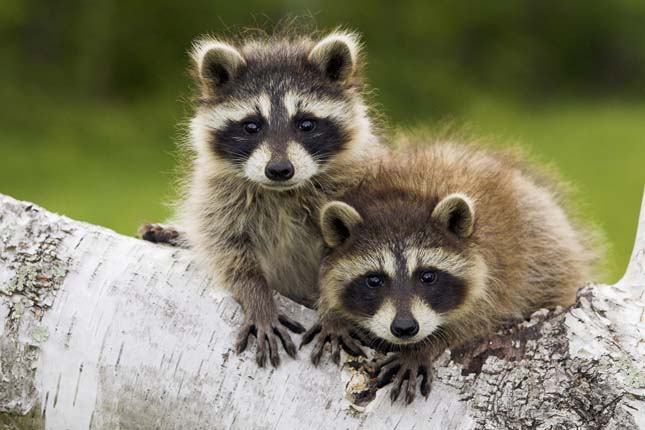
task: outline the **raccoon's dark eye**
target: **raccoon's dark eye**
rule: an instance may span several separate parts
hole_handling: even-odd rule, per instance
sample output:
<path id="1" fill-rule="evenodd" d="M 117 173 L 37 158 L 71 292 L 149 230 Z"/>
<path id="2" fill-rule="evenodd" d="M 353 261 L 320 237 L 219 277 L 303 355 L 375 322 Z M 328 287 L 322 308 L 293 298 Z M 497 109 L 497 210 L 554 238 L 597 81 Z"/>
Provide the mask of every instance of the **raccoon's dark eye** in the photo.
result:
<path id="1" fill-rule="evenodd" d="M 309 119 L 305 119 L 298 122 L 297 125 L 298 129 L 303 132 L 310 132 L 316 129 L 316 122 L 313 120 Z"/>
<path id="2" fill-rule="evenodd" d="M 420 281 L 425 284 L 431 284 L 435 282 L 436 282 L 437 278 L 438 277 L 436 272 L 431 270 L 424 270 L 420 275 Z"/>
<path id="3" fill-rule="evenodd" d="M 383 285 L 384 284 L 384 280 L 382 276 L 377 274 L 371 274 L 367 276 L 366 275 L 365 281 L 366 285 L 370 288 L 377 288 Z"/>
<path id="4" fill-rule="evenodd" d="M 260 125 L 256 122 L 250 121 L 243 123 L 243 128 L 246 133 L 250 134 L 254 134 L 260 131 Z"/>

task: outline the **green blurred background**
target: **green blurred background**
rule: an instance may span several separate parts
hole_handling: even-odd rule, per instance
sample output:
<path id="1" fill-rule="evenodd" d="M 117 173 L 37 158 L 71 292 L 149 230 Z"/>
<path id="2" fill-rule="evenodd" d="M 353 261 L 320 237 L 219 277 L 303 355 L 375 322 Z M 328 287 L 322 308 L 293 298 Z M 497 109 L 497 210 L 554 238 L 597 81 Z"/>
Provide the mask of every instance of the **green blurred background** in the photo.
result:
<path id="1" fill-rule="evenodd" d="M 78 219 L 101 224 L 131 236 L 143 220 L 162 220 L 171 213 L 164 203 L 172 197 L 175 142 L 182 137 L 182 126 L 190 113 L 186 52 L 194 36 L 208 32 L 218 34 L 249 26 L 269 28 L 284 15 L 308 15 L 321 29 L 344 25 L 362 32 L 367 47 L 368 77 L 375 90 L 373 96 L 393 128 L 437 127 L 448 121 L 504 144 L 522 142 L 544 162 L 553 164 L 576 186 L 585 217 L 603 228 L 611 244 L 606 281 L 615 281 L 622 273 L 630 255 L 645 177 L 645 3 L 641 0 L 604 0 L 482 1 L 459 2 L 418 0 L 403 2 L 285 0 L 270 2 L 178 1 L 74 0 L 1 0 L 0 7 L 0 192 L 36 203 Z"/>

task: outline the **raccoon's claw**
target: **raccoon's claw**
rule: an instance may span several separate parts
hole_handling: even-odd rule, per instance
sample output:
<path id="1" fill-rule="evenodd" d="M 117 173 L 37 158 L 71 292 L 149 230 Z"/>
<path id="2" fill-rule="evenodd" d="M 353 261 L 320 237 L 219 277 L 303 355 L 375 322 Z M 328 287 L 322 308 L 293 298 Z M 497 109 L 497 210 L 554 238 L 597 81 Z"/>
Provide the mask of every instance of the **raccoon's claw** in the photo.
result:
<path id="1" fill-rule="evenodd" d="M 304 327 L 295 321 L 284 315 L 279 315 L 270 323 L 260 323 L 253 320 L 249 319 L 244 323 L 238 333 L 235 346 L 237 355 L 241 353 L 248 347 L 248 340 L 251 335 L 256 338 L 256 361 L 259 367 L 264 367 L 268 357 L 270 362 L 273 367 L 279 367 L 280 361 L 278 339 L 289 356 L 295 358 L 297 353 L 297 349 L 288 332 L 287 328 L 297 333 L 303 333 Z"/>
<path id="2" fill-rule="evenodd" d="M 338 324 L 318 322 L 307 331 L 303 336 L 300 346 L 300 348 L 309 343 L 319 334 L 318 338 L 312 350 L 311 357 L 312 363 L 316 366 L 319 364 L 324 352 L 325 346 L 329 342 L 331 346 L 331 357 L 333 362 L 340 366 L 340 352 L 341 348 L 350 355 L 367 357 L 358 342 L 353 338 L 348 329 Z"/>
<path id="3" fill-rule="evenodd" d="M 373 374 L 376 378 L 376 384 L 378 389 L 390 383 L 394 384 L 390 392 L 390 398 L 393 403 L 397 400 L 405 384 L 405 400 L 406 404 L 410 404 L 415 398 L 418 384 L 422 395 L 427 398 L 430 392 L 431 384 L 431 363 L 420 354 L 401 352 L 389 357 L 375 365 Z M 420 384 L 418 380 L 419 375 L 421 378 Z"/>
<path id="4" fill-rule="evenodd" d="M 138 231 L 139 235 L 143 240 L 155 243 L 166 243 L 175 246 L 179 245 L 179 241 L 180 235 L 178 231 L 171 227 L 168 227 L 157 224 L 143 224 Z"/>

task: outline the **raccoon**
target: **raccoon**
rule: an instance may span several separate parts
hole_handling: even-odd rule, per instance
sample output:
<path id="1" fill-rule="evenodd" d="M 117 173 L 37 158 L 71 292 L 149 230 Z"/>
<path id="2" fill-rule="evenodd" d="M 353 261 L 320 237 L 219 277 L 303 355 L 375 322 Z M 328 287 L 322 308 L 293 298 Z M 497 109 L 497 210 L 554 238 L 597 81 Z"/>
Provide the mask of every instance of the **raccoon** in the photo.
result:
<path id="1" fill-rule="evenodd" d="M 276 291 L 304 304 L 313 305 L 318 297 L 317 275 L 324 248 L 318 229 L 318 215 L 321 207 L 360 179 L 373 158 L 384 151 L 364 96 L 361 47 L 356 33 L 338 30 L 316 41 L 310 36 L 274 36 L 236 41 L 205 38 L 195 43 L 192 53 L 194 72 L 200 93 L 190 127 L 192 170 L 171 228 L 144 225 L 143 238 L 149 240 L 179 242 L 192 249 L 203 266 L 211 271 L 242 305 L 246 318 L 235 342 L 238 354 L 246 349 L 249 336 L 256 336 L 256 363 L 263 367 L 268 359 L 274 367 L 280 365 L 279 344 L 294 358 L 296 349 L 285 327 L 297 333 L 305 331 L 300 324 L 278 311 L 271 292 Z"/>
<path id="2" fill-rule="evenodd" d="M 574 303 L 577 289 L 590 279 L 595 258 L 584 230 L 576 225 L 560 204 L 561 194 L 540 174 L 535 174 L 517 157 L 476 147 L 451 143 L 437 143 L 425 149 L 408 150 L 382 161 L 361 184 L 321 210 L 320 227 L 329 252 L 322 262 L 320 273 L 320 309 L 323 335 L 319 337 L 316 351 L 320 354 L 325 342 L 332 342 L 333 352 L 348 339 L 351 330 L 362 332 L 377 345 L 396 352 L 374 368 L 378 388 L 392 382 L 391 401 L 397 400 L 405 381 L 405 398 L 408 403 L 414 399 L 420 375 L 420 391 L 425 397 L 429 393 L 432 361 L 447 348 L 453 348 L 477 337 L 487 335 L 503 323 L 525 317 L 543 307 L 569 306 Z M 340 331 L 336 328 L 340 319 L 349 324 Z M 325 330 L 328 323 L 334 331 Z"/>

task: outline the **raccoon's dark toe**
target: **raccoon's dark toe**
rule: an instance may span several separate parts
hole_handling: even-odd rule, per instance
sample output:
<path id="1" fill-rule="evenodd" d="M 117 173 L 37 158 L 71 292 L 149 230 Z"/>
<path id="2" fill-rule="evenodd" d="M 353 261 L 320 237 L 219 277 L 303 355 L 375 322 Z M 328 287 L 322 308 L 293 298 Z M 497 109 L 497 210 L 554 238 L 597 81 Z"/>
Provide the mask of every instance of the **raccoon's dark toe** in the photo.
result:
<path id="1" fill-rule="evenodd" d="M 405 400 L 406 404 L 410 404 L 415 399 L 417 386 L 417 368 L 412 368 L 409 372 L 407 380 L 407 385 L 405 393 Z"/>
<path id="2" fill-rule="evenodd" d="M 420 390 L 421 394 L 427 399 L 431 390 L 432 374 L 430 370 L 425 366 L 420 366 L 419 373 L 421 377 Z"/>
<path id="3" fill-rule="evenodd" d="M 267 341 L 266 337 L 263 331 L 259 330 L 256 336 L 256 362 L 259 367 L 264 367 L 266 363 L 267 353 L 267 344 L 266 346 Z"/>
<path id="4" fill-rule="evenodd" d="M 235 346 L 236 353 L 239 354 L 246 350 L 248 344 L 248 340 L 251 335 L 255 327 L 251 324 L 244 324 L 240 329 L 237 336 Z"/>
<path id="5" fill-rule="evenodd" d="M 324 348 L 327 341 L 327 337 L 320 336 L 317 340 L 312 350 L 310 357 L 312 362 L 314 366 L 318 366 L 320 362 L 324 352 Z"/>
<path id="6" fill-rule="evenodd" d="M 393 360 L 377 369 L 379 370 L 375 371 L 379 373 L 376 374 L 376 384 L 377 388 L 381 388 L 386 385 L 390 383 L 401 368 L 402 364 L 397 361 Z"/>
<path id="7" fill-rule="evenodd" d="M 398 398 L 402 389 L 404 382 L 410 378 L 411 369 L 402 366 L 397 373 L 392 382 L 393 386 L 390 392 L 390 398 L 392 402 L 395 402 Z"/>
<path id="8" fill-rule="evenodd" d="M 275 335 L 279 337 L 285 350 L 290 357 L 295 358 L 297 354 L 297 350 L 295 345 L 292 340 L 288 332 L 285 328 L 280 326 L 275 326 L 274 331 Z"/>
<path id="9" fill-rule="evenodd" d="M 278 347 L 278 342 L 277 337 L 274 333 L 265 335 L 269 346 L 269 359 L 273 367 L 277 368 L 280 363 L 280 359 Z"/>
<path id="10" fill-rule="evenodd" d="M 302 349 L 303 346 L 308 344 L 320 333 L 322 329 L 322 325 L 319 323 L 317 323 L 308 330 L 306 332 L 303 336 L 300 344 L 299 349 Z"/>
<path id="11" fill-rule="evenodd" d="M 305 327 L 296 321 L 287 316 L 283 314 L 279 314 L 281 315 L 278 315 L 278 321 L 283 325 L 293 332 L 299 334 L 303 333 L 306 331 Z"/>
<path id="12" fill-rule="evenodd" d="M 391 354 L 385 358 L 375 361 L 370 367 L 370 373 L 372 377 L 377 377 L 382 371 L 386 366 L 396 361 L 398 364 L 397 358 L 398 358 L 396 354 Z"/>
<path id="13" fill-rule="evenodd" d="M 330 339 L 331 347 L 331 356 L 332 360 L 336 365 L 340 365 L 340 356 L 341 358 L 340 351 L 339 341 L 338 337 L 333 337 Z"/>
<path id="14" fill-rule="evenodd" d="M 366 358 L 367 356 L 363 350 L 361 346 L 357 340 L 350 336 L 346 335 L 341 335 L 340 338 L 341 345 L 345 352 L 349 354 L 354 356 L 358 356 Z"/>

